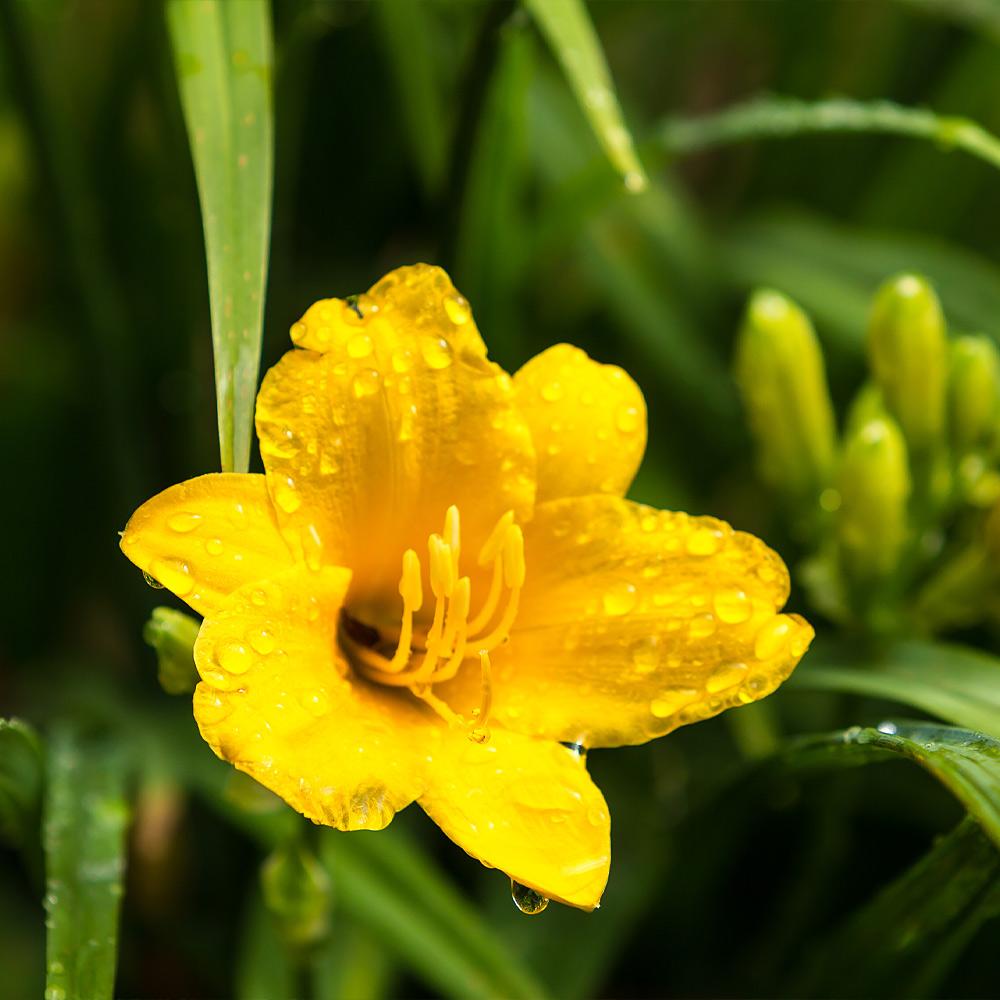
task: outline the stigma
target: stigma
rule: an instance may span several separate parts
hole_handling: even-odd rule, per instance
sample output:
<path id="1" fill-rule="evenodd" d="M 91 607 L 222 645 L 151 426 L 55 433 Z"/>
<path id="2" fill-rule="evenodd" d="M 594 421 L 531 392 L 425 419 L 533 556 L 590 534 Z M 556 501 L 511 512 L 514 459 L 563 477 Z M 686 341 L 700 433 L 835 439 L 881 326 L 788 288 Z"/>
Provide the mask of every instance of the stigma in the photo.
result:
<path id="1" fill-rule="evenodd" d="M 515 620 L 525 579 L 524 538 L 510 510 L 499 519 L 477 555 L 477 566 L 490 571 L 490 583 L 481 601 L 475 602 L 470 577 L 461 573 L 462 542 L 459 510 L 453 505 L 446 511 L 442 532 L 429 535 L 425 565 L 434 607 L 419 625 L 415 615 L 424 608 L 424 565 L 414 548 L 404 551 L 398 588 L 403 608 L 394 652 L 383 640 L 371 646 L 362 644 L 342 629 L 341 639 L 358 671 L 369 681 L 392 687 L 407 688 L 450 724 L 466 728 L 470 739 L 481 743 L 489 739 L 488 721 L 492 699 L 491 652 L 507 640 Z M 455 677 L 467 659 L 478 661 L 481 680 L 481 704 L 468 719 L 454 712 L 433 691 L 434 686 Z"/>

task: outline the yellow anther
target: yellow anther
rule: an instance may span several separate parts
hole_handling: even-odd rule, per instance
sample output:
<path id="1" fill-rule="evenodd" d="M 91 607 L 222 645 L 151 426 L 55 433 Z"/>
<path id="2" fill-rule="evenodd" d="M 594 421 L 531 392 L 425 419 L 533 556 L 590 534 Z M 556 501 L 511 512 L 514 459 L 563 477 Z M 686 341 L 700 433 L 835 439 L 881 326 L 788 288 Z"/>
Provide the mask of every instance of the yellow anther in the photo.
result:
<path id="1" fill-rule="evenodd" d="M 508 530 L 504 541 L 503 554 L 504 581 L 507 586 L 513 588 L 519 588 L 523 585 L 526 571 L 524 553 L 524 544 L 523 533 L 519 525 L 512 525 Z"/>
<path id="2" fill-rule="evenodd" d="M 487 540 L 481 548 L 477 561 L 480 566 L 487 566 L 500 554 L 506 539 L 507 533 L 513 523 L 514 517 L 513 511 L 507 511 L 497 522 Z"/>
<path id="3" fill-rule="evenodd" d="M 428 543 L 430 570 L 430 582 L 432 591 L 438 600 L 451 596 L 456 580 L 454 563 L 452 558 L 450 546 L 442 540 L 441 535 L 433 534 L 429 538 Z"/>
<path id="4" fill-rule="evenodd" d="M 453 505 L 447 509 L 444 522 L 443 537 L 444 541 L 450 546 L 455 575 L 458 576 L 458 571 L 461 545 L 460 530 L 460 515 L 457 507 Z"/>
<path id="5" fill-rule="evenodd" d="M 405 607 L 409 607 L 414 611 L 419 610 L 423 602 L 421 575 L 421 567 L 419 558 L 413 549 L 408 549 L 404 554 L 402 562 L 402 574 L 399 584 L 399 592 L 403 599 Z"/>

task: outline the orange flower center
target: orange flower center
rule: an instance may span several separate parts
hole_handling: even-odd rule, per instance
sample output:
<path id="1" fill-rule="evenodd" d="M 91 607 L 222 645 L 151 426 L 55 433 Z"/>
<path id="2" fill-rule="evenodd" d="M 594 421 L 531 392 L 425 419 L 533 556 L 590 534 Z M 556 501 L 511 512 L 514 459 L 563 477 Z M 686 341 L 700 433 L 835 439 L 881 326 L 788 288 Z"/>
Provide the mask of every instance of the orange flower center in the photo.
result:
<path id="1" fill-rule="evenodd" d="M 395 635 L 376 633 L 366 642 L 358 629 L 342 622 L 339 641 L 354 666 L 365 679 L 388 686 L 407 688 L 451 724 L 467 727 L 471 738 L 484 743 L 489 737 L 487 725 L 492 697 L 490 652 L 507 639 L 516 617 L 525 575 L 523 534 L 510 511 L 501 517 L 478 554 L 478 566 L 492 569 L 490 586 L 474 615 L 471 578 L 460 573 L 461 538 L 459 510 L 451 505 L 445 515 L 443 532 L 431 534 L 428 540 L 428 577 L 435 604 L 429 625 L 418 625 L 414 616 L 423 606 L 423 567 L 417 553 L 409 548 L 403 555 L 399 592 L 403 602 L 402 620 Z M 481 677 L 481 703 L 469 720 L 458 715 L 431 691 L 434 686 L 455 677 L 465 660 L 478 658 Z"/>

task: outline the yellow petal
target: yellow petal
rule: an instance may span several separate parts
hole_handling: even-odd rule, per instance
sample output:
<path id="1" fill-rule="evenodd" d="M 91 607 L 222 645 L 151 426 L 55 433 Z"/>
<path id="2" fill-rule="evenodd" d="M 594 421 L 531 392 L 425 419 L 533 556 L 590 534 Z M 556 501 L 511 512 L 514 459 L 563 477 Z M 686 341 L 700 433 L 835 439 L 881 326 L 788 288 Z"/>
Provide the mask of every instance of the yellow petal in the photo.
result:
<path id="1" fill-rule="evenodd" d="M 245 582 L 278 574 L 293 564 L 291 553 L 280 535 L 262 475 L 225 473 L 204 475 L 169 488 L 143 504 L 131 517 L 122 535 L 121 547 L 126 557 L 204 616 L 218 609 L 228 595 Z"/>
<path id="2" fill-rule="evenodd" d="M 749 703 L 770 693 L 788 676 L 810 643 L 814 631 L 800 616 L 778 614 L 788 595 L 788 573 L 780 558 L 757 539 L 713 518 L 659 511 L 613 497 L 593 496 L 543 503 L 525 532 L 527 575 L 519 616 L 509 643 L 494 654 L 493 718 L 509 729 L 591 747 L 638 744 L 736 705 Z M 457 710 L 466 711 L 478 695 L 474 672 L 467 671 L 441 692 Z"/>
<path id="3" fill-rule="evenodd" d="M 203 737 L 220 757 L 233 763 L 315 822 L 344 829 L 381 829 L 423 789 L 422 758 L 413 751 L 422 744 L 421 731 L 435 729 L 436 717 L 417 707 L 411 695 L 353 680 L 337 651 L 336 638 L 340 608 L 350 580 L 350 571 L 330 567 L 314 573 L 302 567 L 268 581 L 256 581 L 234 592 L 221 611 L 206 618 L 195 647 L 195 660 L 202 679 L 195 693 L 194 710 Z"/>
<path id="4" fill-rule="evenodd" d="M 369 597 L 395 593 L 406 548 L 425 551 L 429 534 L 441 531 L 446 510 L 454 503 L 461 513 L 463 546 L 474 553 L 507 509 L 523 520 L 530 514 L 534 493 L 534 455 L 528 429 L 515 406 L 511 378 L 490 362 L 467 305 L 441 269 L 422 265 L 394 270 L 357 301 L 364 320 L 337 299 L 315 304 L 292 332 L 297 342 L 323 351 L 291 351 L 267 374 L 257 402 L 257 427 L 270 490 L 284 536 L 309 565 L 348 564 L 354 573 L 353 612 Z"/>
<path id="5" fill-rule="evenodd" d="M 621 368 L 592 361 L 583 350 L 561 343 L 532 358 L 514 376 L 518 405 L 531 430 L 538 460 L 538 501 L 597 493 L 625 495 L 638 469 L 646 446 L 646 406 L 639 387 Z"/>
<path id="6" fill-rule="evenodd" d="M 490 742 L 481 746 L 458 733 L 440 743 L 429 763 L 428 788 L 418 802 L 452 840 L 487 866 L 499 868 L 512 878 L 551 899 L 589 910 L 598 905 L 608 878 L 610 859 L 610 821 L 605 801 L 576 754 L 557 743 L 529 738 L 495 728 Z"/>

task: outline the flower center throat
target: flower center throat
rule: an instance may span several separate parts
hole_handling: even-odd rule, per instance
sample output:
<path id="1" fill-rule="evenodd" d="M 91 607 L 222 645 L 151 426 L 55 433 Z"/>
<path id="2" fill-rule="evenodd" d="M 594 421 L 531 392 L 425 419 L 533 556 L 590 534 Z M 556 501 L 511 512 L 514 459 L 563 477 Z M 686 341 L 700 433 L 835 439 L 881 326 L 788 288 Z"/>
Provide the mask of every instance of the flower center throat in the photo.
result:
<path id="1" fill-rule="evenodd" d="M 477 555 L 478 566 L 492 569 L 487 594 L 473 615 L 472 582 L 460 569 L 461 545 L 460 514 L 453 504 L 445 514 L 443 532 L 429 535 L 427 555 L 428 578 L 434 602 L 430 625 L 420 625 L 415 617 L 424 605 L 423 566 L 414 548 L 406 550 L 402 558 L 402 570 L 398 588 L 404 606 L 400 626 L 394 634 L 373 631 L 348 618 L 340 624 L 340 642 L 356 670 L 369 681 L 392 687 L 405 687 L 452 725 L 464 727 L 475 742 L 484 742 L 489 739 L 488 721 L 492 696 L 490 652 L 506 641 L 515 620 L 525 576 L 523 531 L 514 521 L 513 512 L 508 511 L 498 521 Z M 469 719 L 459 715 L 431 690 L 435 685 L 453 679 L 468 659 L 478 659 L 481 679 L 481 703 Z"/>

